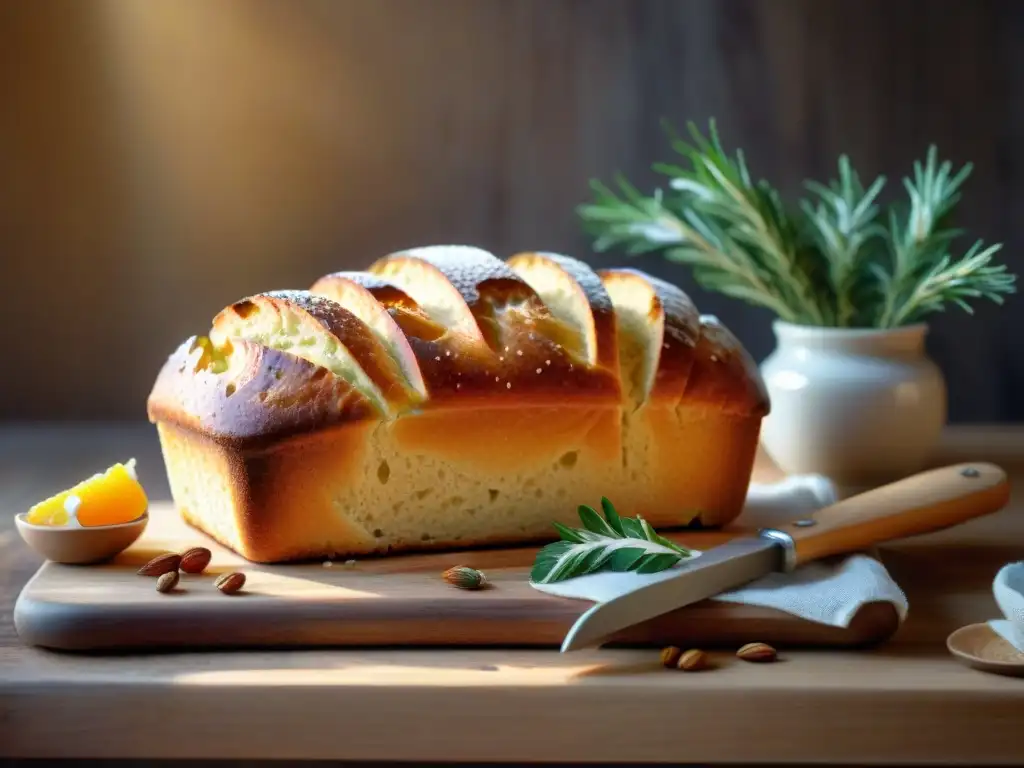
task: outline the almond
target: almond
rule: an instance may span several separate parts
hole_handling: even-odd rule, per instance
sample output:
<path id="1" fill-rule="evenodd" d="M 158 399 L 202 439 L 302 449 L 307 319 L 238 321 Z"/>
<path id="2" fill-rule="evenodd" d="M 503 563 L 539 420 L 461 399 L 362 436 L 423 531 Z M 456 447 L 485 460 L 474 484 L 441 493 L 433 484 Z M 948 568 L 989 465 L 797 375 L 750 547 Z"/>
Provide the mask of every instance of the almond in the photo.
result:
<path id="1" fill-rule="evenodd" d="M 675 668 L 681 656 L 681 651 L 678 647 L 670 646 L 663 649 L 660 656 L 662 665 L 669 668 Z"/>
<path id="2" fill-rule="evenodd" d="M 158 577 L 166 573 L 177 571 L 181 563 L 181 559 L 180 555 L 173 553 L 167 553 L 154 558 L 136 572 L 140 575 L 152 577 Z"/>
<path id="3" fill-rule="evenodd" d="M 215 582 L 215 586 L 222 592 L 226 594 L 233 594 L 239 591 L 245 583 L 246 579 L 245 574 L 240 572 L 232 572 L 218 577 Z"/>
<path id="4" fill-rule="evenodd" d="M 163 574 L 158 578 L 156 586 L 157 592 L 166 593 L 174 589 L 179 582 L 179 574 L 177 570 L 173 570 Z"/>
<path id="5" fill-rule="evenodd" d="M 473 590 L 482 588 L 487 586 L 487 581 L 484 573 L 476 569 L 466 566 L 455 566 L 443 572 L 442 577 L 446 582 L 460 589 Z"/>
<path id="6" fill-rule="evenodd" d="M 775 660 L 777 655 L 776 650 L 772 647 L 762 642 L 744 644 L 736 653 L 737 657 L 743 660 L 753 662 L 770 662 Z"/>
<path id="7" fill-rule="evenodd" d="M 191 574 L 198 574 L 203 572 L 210 562 L 212 557 L 211 551 L 204 547 L 194 547 L 184 552 L 181 556 L 180 569 L 185 572 Z"/>
<path id="8" fill-rule="evenodd" d="M 690 649 L 681 654 L 677 662 L 676 667 L 681 670 L 686 671 L 697 671 L 707 668 L 708 664 L 707 654 L 699 649 Z"/>

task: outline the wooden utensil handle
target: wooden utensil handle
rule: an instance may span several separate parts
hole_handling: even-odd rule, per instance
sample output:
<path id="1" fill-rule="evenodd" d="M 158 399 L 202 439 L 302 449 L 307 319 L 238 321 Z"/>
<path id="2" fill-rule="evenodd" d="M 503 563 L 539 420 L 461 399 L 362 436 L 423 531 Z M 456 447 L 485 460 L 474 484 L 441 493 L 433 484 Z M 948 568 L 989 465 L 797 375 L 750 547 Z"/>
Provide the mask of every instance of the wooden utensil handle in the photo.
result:
<path id="1" fill-rule="evenodd" d="M 793 543 L 786 567 L 795 567 L 807 562 L 832 555 L 855 552 L 886 541 L 940 530 L 998 510 L 1009 500 L 1009 485 L 1005 471 L 996 465 L 980 462 L 954 465 L 924 472 L 841 501 L 793 523 L 761 534 Z"/>

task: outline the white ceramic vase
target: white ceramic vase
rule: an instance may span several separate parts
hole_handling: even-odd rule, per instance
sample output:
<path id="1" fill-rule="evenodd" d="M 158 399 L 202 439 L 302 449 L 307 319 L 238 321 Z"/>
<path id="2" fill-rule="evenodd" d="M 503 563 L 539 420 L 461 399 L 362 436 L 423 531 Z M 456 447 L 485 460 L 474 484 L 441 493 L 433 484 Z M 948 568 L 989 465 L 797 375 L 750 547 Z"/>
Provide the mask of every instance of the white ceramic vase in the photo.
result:
<path id="1" fill-rule="evenodd" d="M 771 401 L 771 410 L 762 427 L 762 446 L 783 471 L 790 473 L 821 473 L 847 493 L 890 482 L 925 468 L 940 437 L 947 415 L 946 384 L 940 368 L 927 356 L 924 343 L 927 327 L 926 323 L 889 330 L 829 328 L 797 325 L 777 320 L 774 325 L 777 346 L 760 367 Z"/>

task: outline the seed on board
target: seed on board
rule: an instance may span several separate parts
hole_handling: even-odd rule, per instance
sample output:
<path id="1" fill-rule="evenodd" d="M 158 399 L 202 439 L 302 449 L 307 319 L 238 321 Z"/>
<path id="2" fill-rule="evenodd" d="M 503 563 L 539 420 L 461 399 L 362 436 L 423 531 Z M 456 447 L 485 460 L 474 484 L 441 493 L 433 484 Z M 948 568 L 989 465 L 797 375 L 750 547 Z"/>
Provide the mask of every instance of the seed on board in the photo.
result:
<path id="1" fill-rule="evenodd" d="M 676 667 L 681 670 L 686 671 L 697 671 L 707 668 L 708 664 L 708 659 L 707 655 L 704 651 L 697 649 L 690 649 L 681 654 L 677 662 Z"/>
<path id="2" fill-rule="evenodd" d="M 177 571 L 181 562 L 181 556 L 175 553 L 168 553 L 155 557 L 139 569 L 137 573 L 144 576 L 157 577 L 172 571 Z"/>
<path id="3" fill-rule="evenodd" d="M 240 572 L 233 572 L 224 574 L 216 579 L 215 586 L 222 592 L 226 594 L 233 594 L 239 591 L 245 583 L 246 579 L 245 574 Z"/>
<path id="4" fill-rule="evenodd" d="M 673 646 L 669 646 L 662 649 L 660 657 L 662 665 L 668 668 L 675 668 L 681 656 L 681 650 L 677 647 Z"/>
<path id="5" fill-rule="evenodd" d="M 197 574 L 202 573 L 209 564 L 213 555 L 210 550 L 204 547 L 194 547 L 187 550 L 181 555 L 180 570 L 190 574 Z"/>
<path id="6" fill-rule="evenodd" d="M 163 574 L 157 579 L 156 588 L 158 592 L 163 593 L 169 592 L 175 588 L 179 582 L 179 572 L 175 570 Z"/>
<path id="7" fill-rule="evenodd" d="M 754 642 L 742 646 L 736 653 L 737 657 L 743 660 L 751 662 L 770 662 L 775 660 L 777 656 L 776 650 L 772 647 L 762 642 Z"/>
<path id="8" fill-rule="evenodd" d="M 442 578 L 448 583 L 457 588 L 471 590 L 479 589 L 487 585 L 487 581 L 484 573 L 476 569 L 465 566 L 456 566 L 447 570 L 442 574 Z"/>

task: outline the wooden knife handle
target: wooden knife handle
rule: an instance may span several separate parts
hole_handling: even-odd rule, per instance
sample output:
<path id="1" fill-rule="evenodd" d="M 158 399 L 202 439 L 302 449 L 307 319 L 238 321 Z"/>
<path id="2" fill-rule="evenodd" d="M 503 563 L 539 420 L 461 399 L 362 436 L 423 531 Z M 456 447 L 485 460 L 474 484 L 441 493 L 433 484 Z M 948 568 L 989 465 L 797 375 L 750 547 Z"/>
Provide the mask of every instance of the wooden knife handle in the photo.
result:
<path id="1" fill-rule="evenodd" d="M 1005 471 L 996 465 L 981 462 L 958 464 L 924 472 L 844 500 L 787 525 L 760 532 L 764 536 L 776 539 L 788 545 L 787 570 L 826 556 L 856 552 L 886 541 L 940 530 L 1001 509 L 1008 502 L 1010 489 Z"/>

